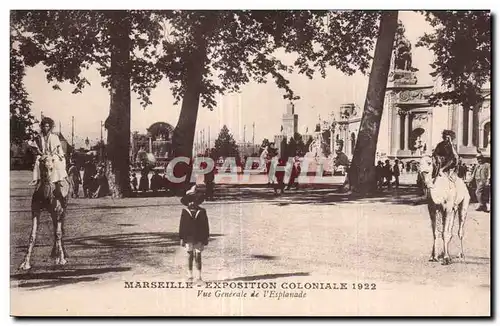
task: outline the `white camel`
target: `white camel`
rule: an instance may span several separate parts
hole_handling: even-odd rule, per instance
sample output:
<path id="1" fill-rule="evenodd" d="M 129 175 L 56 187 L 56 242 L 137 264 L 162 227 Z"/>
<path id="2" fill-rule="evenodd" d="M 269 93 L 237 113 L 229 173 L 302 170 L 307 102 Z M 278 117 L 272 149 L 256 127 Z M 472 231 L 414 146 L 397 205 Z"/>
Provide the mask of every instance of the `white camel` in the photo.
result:
<path id="1" fill-rule="evenodd" d="M 470 196 L 468 190 L 464 181 L 456 176 L 450 176 L 444 173 L 440 174 L 434 179 L 432 175 L 435 168 L 435 162 L 431 156 L 423 156 L 420 162 L 419 169 L 426 189 L 428 208 L 430 216 L 433 236 L 433 243 L 430 261 L 438 261 L 438 258 L 443 258 L 443 265 L 447 265 L 451 263 L 451 258 L 449 254 L 449 246 L 452 236 L 453 227 L 455 218 L 458 215 L 459 226 L 458 231 L 458 236 L 460 240 L 460 247 L 461 251 L 459 257 L 465 261 L 465 257 L 463 247 L 464 227 L 468 209 L 470 202 Z M 441 232 L 443 244 L 443 252 L 436 258 L 436 243 L 437 239 L 436 228 L 436 222 L 440 217 L 442 224 Z"/>

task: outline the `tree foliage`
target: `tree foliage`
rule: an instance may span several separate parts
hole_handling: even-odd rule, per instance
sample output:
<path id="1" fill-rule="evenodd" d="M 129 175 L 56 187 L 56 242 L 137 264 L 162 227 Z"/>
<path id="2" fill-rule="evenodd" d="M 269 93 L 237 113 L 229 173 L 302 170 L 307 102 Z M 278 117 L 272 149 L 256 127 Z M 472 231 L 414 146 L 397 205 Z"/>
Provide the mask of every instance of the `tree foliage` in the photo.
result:
<path id="1" fill-rule="evenodd" d="M 91 67 L 95 67 L 103 78 L 102 85 L 110 90 L 110 112 L 105 124 L 108 134 L 108 144 L 106 156 L 108 180 L 114 197 L 126 196 L 130 189 L 128 168 L 130 133 L 130 92 L 135 91 L 144 107 L 151 103 L 149 96 L 151 91 L 162 78 L 156 67 L 156 56 L 162 35 L 162 21 L 168 13 L 159 14 L 152 11 L 115 11 L 42 10 L 44 11 L 11 11 L 11 31 L 19 42 L 18 49 L 24 64 L 31 67 L 40 64 L 44 65 L 47 80 L 57 91 L 61 82 L 68 82 L 74 85 L 73 93 L 79 93 L 90 83 L 85 77 L 85 71 Z"/>
<path id="2" fill-rule="evenodd" d="M 59 83 L 68 82 L 74 85 L 73 93 L 80 93 L 91 82 L 84 77 L 85 71 L 91 67 L 95 67 L 103 78 L 102 87 L 110 88 L 111 73 L 111 40 L 109 30 L 112 24 L 114 11 L 82 10 L 35 10 L 33 11 L 11 11 L 11 25 L 13 32 L 19 43 L 19 54 L 27 66 L 32 67 L 40 63 L 44 65 L 47 81 L 53 84 L 53 89 L 60 89 Z M 143 106 L 151 105 L 150 96 L 151 91 L 161 79 L 161 75 L 156 69 L 156 60 L 161 44 L 163 20 L 168 12 L 162 13 L 151 11 L 131 10 L 127 12 L 131 25 L 131 88 L 137 94 Z"/>
<path id="3" fill-rule="evenodd" d="M 159 61 L 158 65 L 172 85 L 171 89 L 177 103 L 184 98 L 189 72 L 192 68 L 192 54 L 201 47 L 206 56 L 206 61 L 202 71 L 202 81 L 200 90 L 201 102 L 204 107 L 213 108 L 216 104 L 215 95 L 239 91 L 240 87 L 251 80 L 266 84 L 268 75 L 272 77 L 278 87 L 284 90 L 284 98 L 293 100 L 299 98 L 290 87 L 287 75 L 293 71 L 304 74 L 311 78 L 317 70 L 325 77 L 327 67 L 332 66 L 347 74 L 352 74 L 357 71 L 366 72 L 371 59 L 370 52 L 373 48 L 376 24 L 379 16 L 377 12 L 345 11 L 334 12 L 326 11 L 177 11 L 173 12 L 168 23 L 167 36 L 163 43 L 163 56 Z M 275 55 L 278 48 L 298 56 L 293 63 L 288 65 Z"/>
<path id="4" fill-rule="evenodd" d="M 491 13 L 487 11 L 425 11 L 425 17 L 433 29 L 433 33 L 426 33 L 420 39 L 416 46 L 424 46 L 433 51 L 435 58 L 431 65 L 433 69 L 432 76 L 440 78 L 445 89 L 432 95 L 430 101 L 434 104 L 461 104 L 465 107 L 473 106 L 484 99 L 484 94 L 480 89 L 491 80 Z"/>
<path id="5" fill-rule="evenodd" d="M 215 140 L 214 153 L 217 157 L 232 157 L 236 158 L 239 156 L 238 147 L 235 140 L 234 140 L 233 136 L 226 125 L 224 125 L 219 133 L 218 138 Z"/>
<path id="6" fill-rule="evenodd" d="M 24 141 L 29 139 L 34 132 L 31 125 L 35 122 L 34 116 L 30 113 L 32 103 L 29 99 L 29 96 L 25 88 L 23 81 L 25 74 L 25 68 L 23 60 L 19 51 L 15 46 L 16 44 L 16 39 L 11 36 L 10 41 L 10 127 L 11 143 L 20 144 Z"/>
<path id="7" fill-rule="evenodd" d="M 303 156 L 308 152 L 308 148 L 304 142 L 301 134 L 299 133 L 295 133 L 293 137 L 289 139 L 287 146 L 287 155 L 288 157 Z"/>

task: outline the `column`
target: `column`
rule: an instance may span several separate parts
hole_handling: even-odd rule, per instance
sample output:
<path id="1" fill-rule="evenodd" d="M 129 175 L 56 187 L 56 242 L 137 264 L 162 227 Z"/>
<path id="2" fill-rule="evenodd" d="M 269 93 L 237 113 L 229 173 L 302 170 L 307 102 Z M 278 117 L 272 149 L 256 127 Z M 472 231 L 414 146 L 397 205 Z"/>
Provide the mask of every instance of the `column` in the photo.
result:
<path id="1" fill-rule="evenodd" d="M 401 131 L 401 116 L 399 112 L 396 112 L 395 117 L 396 115 L 396 128 L 392 131 L 394 136 L 396 140 L 395 142 L 396 150 L 400 150 L 402 149 L 401 144 L 401 137 L 400 139 Z"/>
<path id="2" fill-rule="evenodd" d="M 400 148 L 398 136 L 400 134 L 399 129 L 400 128 L 399 123 L 400 116 L 399 116 L 397 108 L 391 108 L 389 107 L 390 112 L 389 119 L 389 132 L 388 136 L 390 137 L 390 148 L 389 153 L 392 155 L 396 155 L 398 150 L 400 150 Z"/>
<path id="3" fill-rule="evenodd" d="M 404 139 L 403 150 L 407 150 L 408 149 L 409 137 L 410 122 L 409 115 L 408 113 L 404 113 L 403 118 L 404 116 L 404 122 L 403 124 L 405 128 L 404 133 Z"/>
<path id="4" fill-rule="evenodd" d="M 343 139 L 344 145 L 344 149 L 343 147 L 344 152 L 348 157 L 349 155 L 349 145 L 346 136 L 346 126 L 345 124 L 342 128 L 342 134 L 341 138 Z"/>
<path id="5" fill-rule="evenodd" d="M 352 149 L 353 151 L 351 144 L 351 136 L 350 134 L 348 124 L 345 129 L 345 138 L 347 143 L 349 147 L 349 156 L 352 156 Z"/>
<path id="6" fill-rule="evenodd" d="M 426 151 L 427 153 L 431 153 L 432 151 L 433 145 L 432 141 L 433 143 L 433 115 L 431 110 L 429 110 L 427 114 L 428 116 L 428 121 L 429 135 L 426 146 Z"/>
<path id="7" fill-rule="evenodd" d="M 473 145 L 472 141 L 473 131 L 473 110 L 469 109 L 468 114 L 468 142 L 467 146 L 470 147 L 474 146 Z"/>
<path id="8" fill-rule="evenodd" d="M 484 143 L 484 124 L 483 126 L 479 126 L 478 143 L 478 148 L 485 148 Z"/>
<path id="9" fill-rule="evenodd" d="M 463 107 L 459 106 L 457 106 L 457 116 L 458 114 L 457 123 L 457 145 L 458 143 L 457 150 L 461 149 L 459 148 L 464 145 L 463 136 Z"/>
<path id="10" fill-rule="evenodd" d="M 153 137 L 149 136 L 149 153 L 152 153 L 152 138 Z"/>
<path id="11" fill-rule="evenodd" d="M 330 153 L 334 154 L 334 128 L 332 127 L 330 127 Z"/>

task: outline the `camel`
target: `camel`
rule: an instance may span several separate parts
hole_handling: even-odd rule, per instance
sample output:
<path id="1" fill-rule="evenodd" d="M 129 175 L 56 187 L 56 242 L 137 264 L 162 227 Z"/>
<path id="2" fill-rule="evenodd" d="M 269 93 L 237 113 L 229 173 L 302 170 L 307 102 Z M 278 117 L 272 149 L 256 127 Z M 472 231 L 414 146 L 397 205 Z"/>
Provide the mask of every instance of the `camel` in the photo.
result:
<path id="1" fill-rule="evenodd" d="M 32 228 L 29 240 L 28 250 L 24 259 L 19 268 L 22 270 L 29 270 L 31 267 L 31 256 L 34 247 L 38 229 L 38 224 L 42 209 L 45 209 L 51 216 L 54 228 L 54 244 L 51 255 L 55 260 L 55 265 L 65 265 L 67 262 L 67 255 L 62 242 L 64 226 L 64 222 L 69 196 L 69 182 L 66 180 L 61 181 L 66 183 L 63 188 L 63 197 L 62 199 L 54 194 L 55 187 L 54 183 L 50 181 L 50 176 L 54 168 L 54 161 L 59 158 L 55 155 L 43 155 L 39 158 L 40 168 L 40 180 L 33 194 L 31 203 L 32 219 Z"/>
<path id="2" fill-rule="evenodd" d="M 465 261 L 463 246 L 464 228 L 468 209 L 470 202 L 470 196 L 466 185 L 464 181 L 456 176 L 451 176 L 444 173 L 438 176 L 434 179 L 432 175 L 435 168 L 435 164 L 434 159 L 427 155 L 422 157 L 419 168 L 422 177 L 426 195 L 431 222 L 433 237 L 433 243 L 430 261 L 437 262 L 439 258 L 443 258 L 443 265 L 449 265 L 452 261 L 449 252 L 449 246 L 452 236 L 453 227 L 455 218 L 458 213 L 458 219 L 459 225 L 458 232 L 458 236 L 460 240 L 460 253 L 458 257 Z M 439 218 L 442 223 L 442 230 L 443 252 L 436 258 L 436 245 L 437 241 L 436 230 L 436 223 Z"/>

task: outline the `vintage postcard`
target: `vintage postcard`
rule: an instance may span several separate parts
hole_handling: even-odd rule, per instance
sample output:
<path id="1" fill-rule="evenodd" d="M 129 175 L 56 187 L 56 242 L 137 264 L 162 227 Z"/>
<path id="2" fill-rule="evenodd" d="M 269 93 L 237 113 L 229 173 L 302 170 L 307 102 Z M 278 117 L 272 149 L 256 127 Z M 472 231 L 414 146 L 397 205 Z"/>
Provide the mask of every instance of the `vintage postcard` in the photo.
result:
<path id="1" fill-rule="evenodd" d="M 16 316 L 491 316 L 491 59 L 491 15 L 490 11 L 236 10 L 214 11 L 174 10 L 11 10 L 10 15 L 10 314 Z"/>

